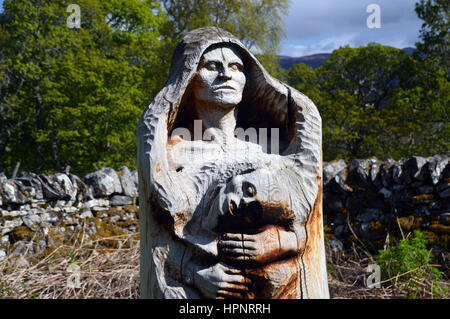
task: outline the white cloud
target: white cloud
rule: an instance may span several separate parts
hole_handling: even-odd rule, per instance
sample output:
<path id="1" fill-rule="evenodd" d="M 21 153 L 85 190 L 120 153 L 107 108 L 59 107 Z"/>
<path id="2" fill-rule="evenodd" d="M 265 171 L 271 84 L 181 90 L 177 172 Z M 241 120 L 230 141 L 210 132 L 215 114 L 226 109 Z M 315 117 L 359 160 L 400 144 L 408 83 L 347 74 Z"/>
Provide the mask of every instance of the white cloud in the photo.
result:
<path id="1" fill-rule="evenodd" d="M 415 0 L 316 0 L 312 1 L 306 0 L 291 0 L 291 7 L 289 15 L 285 21 L 285 29 L 287 37 L 282 43 L 281 55 L 298 56 L 318 53 L 329 52 L 341 46 L 348 45 L 354 47 L 365 45 L 370 42 L 378 42 L 382 44 L 401 48 L 414 45 L 418 40 L 419 31 L 422 22 L 416 15 L 414 10 Z M 381 29 L 369 29 L 366 24 L 367 17 L 371 14 L 366 12 L 367 6 L 372 3 L 380 5 L 381 11 Z"/>

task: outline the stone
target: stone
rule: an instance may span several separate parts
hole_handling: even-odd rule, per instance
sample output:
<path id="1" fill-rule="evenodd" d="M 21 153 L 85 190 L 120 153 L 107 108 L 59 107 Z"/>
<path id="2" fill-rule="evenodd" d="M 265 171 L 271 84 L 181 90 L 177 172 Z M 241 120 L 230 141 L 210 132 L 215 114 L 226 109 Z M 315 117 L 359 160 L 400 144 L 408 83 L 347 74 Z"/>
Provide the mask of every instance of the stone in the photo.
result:
<path id="1" fill-rule="evenodd" d="M 380 163 L 376 162 L 373 162 L 371 166 L 371 167 L 369 175 L 370 180 L 374 186 L 379 186 L 381 185 L 380 170 Z"/>
<path id="2" fill-rule="evenodd" d="M 122 193 L 122 188 L 119 177 L 115 171 L 111 168 L 107 167 L 103 167 L 102 169 L 93 173 L 86 175 L 84 179 L 86 184 L 92 187 L 94 196 L 97 197 L 109 196 L 113 194 L 118 194 Z"/>
<path id="3" fill-rule="evenodd" d="M 393 183 L 393 181 L 391 173 L 391 165 L 387 164 L 382 164 L 380 167 L 380 176 L 381 182 L 384 187 L 389 189 Z"/>
<path id="4" fill-rule="evenodd" d="M 347 166 L 344 160 L 340 159 L 339 161 L 331 162 L 326 164 L 326 166 L 324 162 L 323 175 L 323 179 L 324 185 L 326 185 L 341 171 Z"/>
<path id="5" fill-rule="evenodd" d="M 35 214 L 32 215 L 24 216 L 22 218 L 24 224 L 33 231 L 36 232 L 42 222 L 42 220 L 39 215 Z"/>
<path id="6" fill-rule="evenodd" d="M 442 198 L 449 198 L 450 196 L 450 188 L 448 188 L 443 191 L 438 193 L 439 197 Z"/>
<path id="7" fill-rule="evenodd" d="M 208 27 L 189 32 L 175 50 L 169 80 L 144 112 L 138 124 L 139 218 L 147 221 L 141 229 L 141 297 L 170 299 L 187 298 L 216 298 L 218 290 L 223 291 L 225 297 L 239 297 L 243 299 L 302 298 L 329 298 L 322 221 L 322 162 L 321 157 L 322 137 L 320 116 L 314 103 L 293 88 L 271 77 L 248 49 L 234 36 L 216 27 Z M 248 290 L 243 287 L 228 288 L 232 280 L 244 282 L 247 278 L 252 284 Z M 269 128 L 278 130 L 269 141 L 263 135 Z M 231 271 L 238 273 L 233 279 L 226 274 Z M 218 277 L 219 281 L 210 281 L 211 276 Z M 245 131 L 243 127 L 256 129 Z"/>
<path id="8" fill-rule="evenodd" d="M 0 244 L 8 244 L 10 243 L 9 239 L 9 235 L 3 235 L 5 236 L 1 236 L 0 240 Z"/>
<path id="9" fill-rule="evenodd" d="M 369 222 L 362 222 L 360 226 L 360 230 L 361 236 L 366 237 L 368 237 L 369 236 L 370 224 Z"/>
<path id="10" fill-rule="evenodd" d="M 403 182 L 403 184 L 407 184 L 411 183 L 414 179 L 422 181 L 424 180 L 424 178 L 423 174 L 421 174 L 423 166 L 428 162 L 425 158 L 418 156 L 413 156 L 405 162 L 403 166 L 403 170 L 401 178 Z"/>
<path id="11" fill-rule="evenodd" d="M 6 252 L 2 249 L 0 249 L 0 262 L 2 262 L 7 259 L 7 255 Z"/>
<path id="12" fill-rule="evenodd" d="M 372 162 L 370 159 L 364 160 L 354 159 L 350 164 L 348 168 L 349 172 L 348 173 L 348 182 L 352 185 L 356 185 L 363 188 L 366 188 L 370 186 L 369 177 L 369 172 L 371 168 Z"/>
<path id="13" fill-rule="evenodd" d="M 348 192 L 352 192 L 353 190 L 346 182 L 348 174 L 347 169 L 344 169 L 339 172 L 328 184 L 328 188 L 332 190 L 332 192 L 337 193 L 344 194 Z"/>
<path id="14" fill-rule="evenodd" d="M 339 225 L 335 227 L 334 231 L 334 235 L 338 238 L 342 237 L 344 235 L 345 229 L 346 229 L 344 225 Z"/>
<path id="15" fill-rule="evenodd" d="M 434 191 L 434 187 L 430 185 L 423 185 L 417 188 L 419 194 L 432 194 Z"/>
<path id="16" fill-rule="evenodd" d="M 450 213 L 443 213 L 441 214 L 440 215 L 440 221 L 443 225 L 448 226 L 450 226 Z"/>
<path id="17" fill-rule="evenodd" d="M 328 248 L 333 251 L 336 252 L 342 251 L 344 247 L 343 243 L 340 240 L 332 239 L 328 241 Z"/>
<path id="18" fill-rule="evenodd" d="M 123 190 L 123 194 L 129 197 L 137 197 L 138 195 L 138 191 L 137 184 L 134 179 L 130 171 L 127 166 L 123 166 L 118 169 L 117 173 L 118 173 L 121 184 Z"/>
<path id="19" fill-rule="evenodd" d="M 401 179 L 402 173 L 402 166 L 399 164 L 394 164 L 391 169 L 392 177 L 393 181 L 398 184 L 402 184 L 402 177 Z"/>
<path id="20" fill-rule="evenodd" d="M 22 256 L 28 254 L 33 254 L 34 251 L 32 243 L 23 242 L 19 242 L 11 254 L 11 256 Z"/>
<path id="21" fill-rule="evenodd" d="M 405 190 L 406 186 L 401 184 L 396 184 L 392 185 L 392 188 L 393 190 L 399 192 L 397 191 L 401 191 Z"/>
<path id="22" fill-rule="evenodd" d="M 430 216 L 431 214 L 427 206 L 424 206 L 422 205 L 418 207 L 414 210 L 413 216 L 416 217 Z"/>
<path id="23" fill-rule="evenodd" d="M 344 205 L 341 199 L 338 198 L 340 197 L 334 196 L 331 199 L 326 201 L 327 208 L 330 212 L 335 213 L 339 213 L 344 207 Z"/>
<path id="24" fill-rule="evenodd" d="M 444 171 L 446 167 L 449 163 L 450 158 L 448 157 L 436 155 L 429 160 L 428 165 L 427 167 L 429 172 L 432 183 L 435 185 L 440 181 Z"/>
<path id="25" fill-rule="evenodd" d="M 40 214 L 40 217 L 43 222 L 48 223 L 56 224 L 60 222 L 61 219 L 59 215 L 53 211 L 49 212 L 44 212 Z"/>
<path id="26" fill-rule="evenodd" d="M 1 234 L 2 236 L 10 232 L 16 227 L 20 226 L 24 223 L 23 222 L 21 218 L 14 218 L 16 219 L 9 220 L 5 220 L 2 227 L 1 228 Z"/>
<path id="27" fill-rule="evenodd" d="M 109 200 L 103 199 L 93 199 L 85 203 L 84 207 L 89 208 L 96 207 L 94 206 L 109 207 L 110 205 L 110 204 Z"/>
<path id="28" fill-rule="evenodd" d="M 450 188 L 450 182 L 442 182 L 438 184 L 437 183 L 436 188 L 437 192 L 441 192 L 445 190 Z"/>
<path id="29" fill-rule="evenodd" d="M 19 178 L 16 179 L 21 182 L 24 185 L 33 189 L 34 193 L 33 199 L 34 198 L 40 200 L 44 198 L 42 185 L 40 180 L 38 176 L 36 174 L 29 172 L 23 172 Z"/>
<path id="30" fill-rule="evenodd" d="M 24 216 L 28 214 L 28 212 L 24 211 L 17 211 L 13 210 L 11 211 L 2 211 L 2 217 L 17 217 Z"/>
<path id="31" fill-rule="evenodd" d="M 383 211 L 379 209 L 370 208 L 366 208 L 363 213 L 357 215 L 356 220 L 363 223 L 369 223 L 369 222 L 378 220 L 383 214 Z"/>
<path id="32" fill-rule="evenodd" d="M 77 192 L 76 201 L 80 202 L 84 202 L 90 200 L 94 198 L 90 187 L 81 181 L 81 179 L 77 176 L 72 174 L 68 174 L 69 177 L 73 185 L 76 185 Z"/>
<path id="33" fill-rule="evenodd" d="M 72 214 L 78 211 L 78 208 L 76 207 L 71 206 L 69 207 L 64 207 L 63 209 L 64 213 L 68 214 Z"/>
<path id="34" fill-rule="evenodd" d="M 6 180 L 0 184 L 0 196 L 2 197 L 3 205 L 6 204 L 24 204 L 28 201 L 24 194 L 21 193 L 16 183 L 12 180 Z"/>
<path id="35" fill-rule="evenodd" d="M 92 210 L 86 210 L 80 213 L 82 214 L 79 214 L 79 217 L 83 219 L 89 218 L 93 218 L 94 217 L 91 211 Z"/>
<path id="36" fill-rule="evenodd" d="M 77 188 L 77 184 L 73 184 L 70 178 L 65 174 L 61 173 L 57 173 L 56 175 L 55 173 L 55 180 L 58 182 L 62 189 L 64 193 L 64 197 L 68 198 L 73 201 L 77 200 L 76 199 L 78 189 Z"/>
<path id="37" fill-rule="evenodd" d="M 131 205 L 133 202 L 131 197 L 127 196 L 118 195 L 114 195 L 110 200 L 110 205 L 113 206 L 120 206 Z"/>
<path id="38" fill-rule="evenodd" d="M 44 196 L 44 198 L 49 199 L 56 199 L 54 200 L 61 199 L 66 199 L 71 196 L 67 194 L 66 193 L 66 192 L 58 180 L 54 175 L 40 174 L 39 177 L 38 177 L 42 185 L 43 192 Z"/>
<path id="39" fill-rule="evenodd" d="M 383 188 L 379 190 L 379 193 L 382 194 L 385 199 L 390 199 L 392 195 L 392 192 L 388 189 L 383 187 Z"/>

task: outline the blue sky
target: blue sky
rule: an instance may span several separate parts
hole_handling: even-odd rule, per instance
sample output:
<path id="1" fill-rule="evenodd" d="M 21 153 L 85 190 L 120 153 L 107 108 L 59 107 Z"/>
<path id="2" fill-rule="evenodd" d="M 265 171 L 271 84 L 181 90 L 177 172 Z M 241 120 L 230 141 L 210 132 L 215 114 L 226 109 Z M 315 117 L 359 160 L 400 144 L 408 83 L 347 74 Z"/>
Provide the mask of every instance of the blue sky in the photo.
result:
<path id="1" fill-rule="evenodd" d="M 399 48 L 413 47 L 418 40 L 419 30 L 423 22 L 418 18 L 414 10 L 416 0 L 292 0 L 289 14 L 285 20 L 285 30 L 287 38 L 282 41 L 281 54 L 289 56 L 301 56 L 318 53 L 327 53 L 344 45 L 349 45 L 353 47 L 358 47 L 375 41 L 382 44 Z M 366 22 L 370 14 L 366 10 L 369 4 L 378 4 L 381 10 L 381 29 L 368 29 Z"/>
<path id="2" fill-rule="evenodd" d="M 399 48 L 412 47 L 418 40 L 418 36 L 422 21 L 415 15 L 414 6 L 418 0 L 291 0 L 291 5 L 289 13 L 285 20 L 285 28 L 286 38 L 282 40 L 280 54 L 290 56 L 301 56 L 319 53 L 329 53 L 341 46 L 348 45 L 352 47 L 358 47 L 371 42 L 377 42 L 382 44 Z M 369 29 L 365 23 L 370 13 L 365 12 L 368 4 L 376 4 L 380 6 L 381 12 L 381 29 Z M 4 0 L 0 0 L 1 7 Z"/>

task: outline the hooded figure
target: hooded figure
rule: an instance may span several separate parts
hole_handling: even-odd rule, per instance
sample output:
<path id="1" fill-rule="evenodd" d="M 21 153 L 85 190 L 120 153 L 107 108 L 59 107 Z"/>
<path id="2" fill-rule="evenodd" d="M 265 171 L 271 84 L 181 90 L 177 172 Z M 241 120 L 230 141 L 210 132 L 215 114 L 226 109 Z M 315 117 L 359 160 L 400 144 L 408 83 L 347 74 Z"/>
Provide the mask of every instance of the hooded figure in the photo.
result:
<path id="1" fill-rule="evenodd" d="M 178 45 L 174 54 L 168 81 L 144 112 L 138 124 L 138 158 L 141 237 L 141 298 L 329 298 L 326 269 L 322 220 L 322 201 L 321 119 L 316 107 L 306 96 L 270 76 L 250 51 L 234 35 L 215 27 L 208 27 L 189 32 Z M 224 126 L 249 135 L 257 131 L 256 139 L 231 143 L 212 138 L 205 118 L 196 106 L 199 73 L 205 56 L 218 48 L 228 48 L 228 56 L 236 57 L 238 67 L 230 66 L 234 70 L 245 75 L 245 84 L 240 102 L 231 109 L 231 121 Z M 221 92 L 227 92 L 228 87 L 223 86 Z"/>

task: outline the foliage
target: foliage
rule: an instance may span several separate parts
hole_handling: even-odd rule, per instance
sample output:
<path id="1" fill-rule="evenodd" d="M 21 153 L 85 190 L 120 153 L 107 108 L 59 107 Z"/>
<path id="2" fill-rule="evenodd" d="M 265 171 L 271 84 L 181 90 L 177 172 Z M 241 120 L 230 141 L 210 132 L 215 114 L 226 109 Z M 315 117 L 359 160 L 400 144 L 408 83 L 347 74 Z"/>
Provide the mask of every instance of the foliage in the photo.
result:
<path id="1" fill-rule="evenodd" d="M 288 82 L 311 98 L 318 107 L 322 117 L 323 125 L 324 156 L 326 161 L 340 158 L 351 159 L 375 156 L 381 159 L 404 157 L 419 154 L 424 156 L 447 152 L 449 148 L 450 134 L 448 122 L 448 107 L 449 85 L 443 73 L 436 70 L 432 73 L 426 62 L 407 55 L 401 50 L 372 43 L 366 46 L 358 48 L 343 47 L 333 52 L 329 60 L 322 66 L 315 70 L 303 65 L 296 65 L 288 71 Z"/>
<path id="2" fill-rule="evenodd" d="M 1 75 L 0 98 L 0 138 L 1 170 L 11 170 L 16 161 L 21 161 L 23 169 L 46 170 L 59 170 L 68 164 L 80 174 L 103 165 L 125 164 L 134 167 L 135 159 L 135 127 L 142 111 L 163 83 L 167 65 L 161 44 L 159 29 L 168 22 L 157 1 L 123 0 L 81 0 L 77 2 L 81 9 L 81 29 L 71 29 L 65 24 L 69 14 L 66 10 L 71 1 L 48 1 L 26 0 L 21 1 L 5 1 L 0 20 L 0 69 Z"/>
<path id="3" fill-rule="evenodd" d="M 416 5 L 415 10 L 419 18 L 424 21 L 420 32 L 420 37 L 422 41 L 416 44 L 418 56 L 422 55 L 426 57 L 430 62 L 440 66 L 447 72 L 447 76 L 449 76 L 450 68 L 449 51 L 450 53 L 450 37 L 449 30 L 450 24 L 449 20 L 450 10 L 450 3 L 445 0 L 420 0 Z"/>
<path id="4" fill-rule="evenodd" d="M 377 262 L 382 271 L 382 279 L 390 281 L 399 286 L 408 290 L 408 297 L 415 297 L 420 293 L 424 286 L 424 282 L 429 281 L 432 283 L 432 294 L 438 297 L 448 298 L 448 287 L 443 286 L 438 282 L 442 279 L 442 275 L 439 270 L 431 265 L 433 262 L 433 256 L 431 251 L 427 250 L 427 242 L 423 233 L 416 230 L 411 238 L 402 239 L 397 246 L 384 250 L 380 250 L 377 258 Z"/>
<path id="5" fill-rule="evenodd" d="M 176 44 L 186 32 L 200 27 L 211 26 L 217 26 L 230 32 L 240 39 L 252 51 L 259 54 L 260 60 L 270 73 L 278 76 L 282 71 L 278 64 L 278 60 L 276 54 L 280 41 L 284 34 L 282 17 L 287 14 L 289 5 L 289 0 L 189 0 L 185 1 L 171 0 L 162 0 L 161 3 L 172 23 L 172 27 L 167 30 L 168 36 L 172 38 L 172 43 Z"/>

